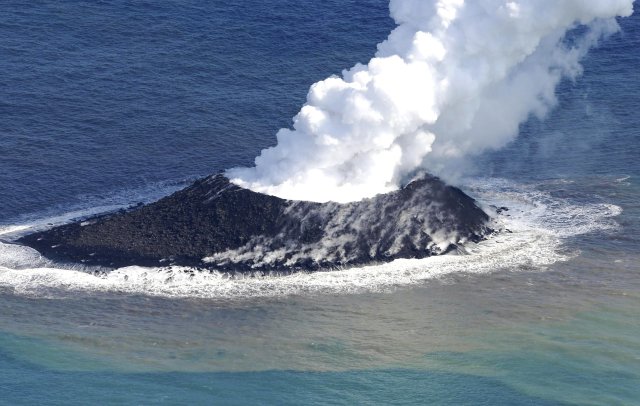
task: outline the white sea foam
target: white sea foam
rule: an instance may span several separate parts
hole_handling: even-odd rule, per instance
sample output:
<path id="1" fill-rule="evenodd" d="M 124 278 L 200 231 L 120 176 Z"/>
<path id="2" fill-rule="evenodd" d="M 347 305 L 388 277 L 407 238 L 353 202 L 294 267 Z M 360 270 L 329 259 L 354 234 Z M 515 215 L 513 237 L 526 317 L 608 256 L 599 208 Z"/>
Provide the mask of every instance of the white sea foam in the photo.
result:
<path id="1" fill-rule="evenodd" d="M 31 249 L 11 244 L 0 244 L 0 287 L 8 288 L 19 294 L 39 296 L 64 295 L 70 293 L 112 292 L 173 297 L 194 297 L 226 299 L 324 293 L 354 293 L 384 291 L 397 287 L 418 284 L 453 273 L 467 273 L 482 274 L 505 270 L 543 270 L 554 263 L 568 259 L 575 254 L 563 248 L 563 241 L 573 236 L 601 230 L 613 230 L 618 226 L 614 218 L 622 212 L 618 206 L 607 204 L 575 204 L 556 198 L 534 186 L 522 185 L 499 179 L 480 179 L 469 183 L 469 189 L 486 204 L 509 207 L 509 211 L 498 219 L 506 230 L 485 242 L 465 246 L 466 253 L 433 257 L 419 260 L 405 259 L 379 265 L 314 273 L 297 273 L 289 275 L 259 275 L 232 277 L 226 274 L 177 267 L 159 268 L 125 267 L 106 273 L 92 273 L 90 269 L 79 267 L 64 268 L 53 264 Z"/>

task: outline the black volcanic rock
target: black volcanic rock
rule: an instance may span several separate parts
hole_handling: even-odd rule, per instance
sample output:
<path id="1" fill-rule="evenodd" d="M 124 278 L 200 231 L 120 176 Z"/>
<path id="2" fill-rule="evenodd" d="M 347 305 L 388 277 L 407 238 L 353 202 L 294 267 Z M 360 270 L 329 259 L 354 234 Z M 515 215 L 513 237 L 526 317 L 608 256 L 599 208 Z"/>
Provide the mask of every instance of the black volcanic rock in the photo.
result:
<path id="1" fill-rule="evenodd" d="M 271 271 L 311 270 L 348 265 L 358 265 L 403 258 L 421 258 L 450 251 L 466 241 L 479 241 L 492 232 L 488 217 L 468 195 L 432 176 L 424 175 L 398 191 L 347 204 L 292 201 L 258 193 L 237 186 L 221 175 L 215 175 L 197 181 L 192 185 L 154 203 L 57 227 L 22 237 L 19 242 L 36 249 L 47 257 L 58 260 L 113 267 L 132 265 L 157 266 L 176 264 L 238 272 Z"/>

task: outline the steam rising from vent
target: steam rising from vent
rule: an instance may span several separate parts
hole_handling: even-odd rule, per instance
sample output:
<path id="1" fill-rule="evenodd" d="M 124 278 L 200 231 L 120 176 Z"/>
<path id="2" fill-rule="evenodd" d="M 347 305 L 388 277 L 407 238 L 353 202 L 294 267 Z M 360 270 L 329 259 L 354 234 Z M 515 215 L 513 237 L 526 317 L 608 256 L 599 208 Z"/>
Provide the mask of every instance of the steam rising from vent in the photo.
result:
<path id="1" fill-rule="evenodd" d="M 580 59 L 602 38 L 619 30 L 615 17 L 632 15 L 634 0 L 390 0 L 390 12 L 398 26 L 378 48 L 376 55 L 367 65 L 358 64 L 338 77 L 332 77 L 312 85 L 305 104 L 294 120 L 293 129 L 281 129 L 277 135 L 278 145 L 262 151 L 253 168 L 235 168 L 226 172 L 233 182 L 256 191 L 290 199 L 324 202 L 330 200 L 340 202 L 354 201 L 395 190 L 405 177 L 422 168 L 436 174 L 447 174 L 459 167 L 464 158 L 488 149 L 500 148 L 516 137 L 520 125 L 532 115 L 543 117 L 556 102 L 555 90 L 562 77 L 575 78 L 581 73 Z"/>

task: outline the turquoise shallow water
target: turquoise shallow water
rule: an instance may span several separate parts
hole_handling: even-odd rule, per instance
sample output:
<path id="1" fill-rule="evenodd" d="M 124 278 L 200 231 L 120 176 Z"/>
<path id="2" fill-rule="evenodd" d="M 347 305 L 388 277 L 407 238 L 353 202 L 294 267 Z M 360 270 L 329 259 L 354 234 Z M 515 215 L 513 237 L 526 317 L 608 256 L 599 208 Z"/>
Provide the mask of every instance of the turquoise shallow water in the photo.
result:
<path id="1" fill-rule="evenodd" d="M 640 22 L 636 16 L 620 22 L 624 30 L 589 55 L 582 79 L 561 85 L 558 108 L 544 121 L 533 120 L 523 126 L 519 139 L 503 150 L 478 158 L 464 188 L 482 201 L 510 204 L 514 233 L 476 251 L 468 260 L 455 258 L 325 274 L 247 281 L 189 280 L 145 270 L 128 270 L 108 281 L 50 264 L 0 244 L 0 404 L 395 404 L 632 405 L 640 403 L 640 153 L 640 81 L 635 71 L 640 62 Z M 79 210 L 122 204 L 164 194 L 195 176 L 250 162 L 260 149 L 271 144 L 276 129 L 287 124 L 303 100 L 309 84 L 369 56 L 391 28 L 386 1 L 330 1 L 317 4 L 272 0 L 241 4 L 177 2 L 159 4 L 10 2 L 0 17 L 0 85 L 0 227 L 27 225 Z"/>
<path id="2" fill-rule="evenodd" d="M 634 404 L 638 396 L 640 342 L 637 319 L 638 286 L 621 287 L 602 282 L 607 272 L 589 282 L 572 278 L 569 269 L 539 273 L 508 273 L 490 276 L 458 276 L 422 287 L 392 293 L 309 297 L 220 303 L 200 300 L 151 299 L 147 297 L 88 297 L 67 300 L 17 297 L 3 302 L 13 319 L 12 332 L 0 335 L 3 399 L 8 404 L 32 404 L 43 400 L 61 404 L 92 401 L 154 404 L 194 402 L 292 404 L 308 403 L 367 404 Z M 57 324 L 43 328 L 53 318 Z"/>
<path id="3" fill-rule="evenodd" d="M 41 371 L 31 371 L 30 380 L 17 378 L 10 383 L 20 386 L 25 384 L 42 395 L 23 398 L 24 404 L 47 402 L 54 396 L 63 404 L 85 404 L 91 402 L 158 404 L 193 402 L 243 405 L 248 403 L 269 404 L 325 404 L 328 398 L 347 404 L 404 404 L 408 403 L 451 404 L 518 404 L 557 405 L 562 403 L 552 402 L 519 393 L 490 378 L 448 373 L 425 373 L 420 371 L 400 369 L 350 372 L 312 373 L 281 371 L 273 371 L 258 373 L 212 374 L 186 374 L 176 373 L 123 375 L 104 373 L 100 374 L 56 373 Z M 20 371 L 29 370 L 31 366 L 21 366 Z M 68 381 L 83 382 L 76 384 L 67 384 Z M 105 384 L 110 389 L 98 389 Z M 265 388 L 265 382 L 269 382 L 269 388 Z M 61 383 L 65 389 L 60 393 Z M 470 394 L 475 400 L 469 400 Z"/>
<path id="4" fill-rule="evenodd" d="M 17 388 L 27 386 L 37 395 L 22 397 L 20 401 L 11 400 L 11 404 L 47 403 L 54 396 L 61 404 L 112 403 L 172 404 L 188 402 L 230 404 L 265 403 L 282 404 L 323 404 L 329 399 L 335 399 L 335 403 L 382 404 L 424 403 L 435 404 L 518 404 L 552 405 L 561 404 L 522 394 L 490 378 L 450 373 L 426 373 L 422 371 L 404 369 L 321 373 L 311 372 L 275 371 L 238 373 L 163 373 L 157 374 L 65 373 L 39 370 L 30 365 L 17 364 L 10 383 Z M 12 397 L 14 390 L 9 389 L 7 394 Z"/>

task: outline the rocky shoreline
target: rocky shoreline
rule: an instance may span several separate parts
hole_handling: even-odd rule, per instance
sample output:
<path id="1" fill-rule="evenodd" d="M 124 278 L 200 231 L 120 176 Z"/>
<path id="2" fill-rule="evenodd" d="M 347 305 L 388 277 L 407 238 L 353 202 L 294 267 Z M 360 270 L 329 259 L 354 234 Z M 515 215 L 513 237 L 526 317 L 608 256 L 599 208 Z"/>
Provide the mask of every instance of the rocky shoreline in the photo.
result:
<path id="1" fill-rule="evenodd" d="M 45 257 L 58 261 L 115 268 L 132 265 L 149 266 L 180 265 L 235 272 L 316 270 L 391 261 L 400 258 L 421 258 L 451 252 L 467 241 L 478 242 L 493 233 L 489 216 L 468 195 L 432 176 L 424 174 L 398 191 L 347 204 L 292 201 L 254 192 L 235 185 L 222 175 L 218 174 L 201 179 L 184 189 L 153 203 L 56 227 L 22 237 L 18 242 L 38 250 Z"/>

